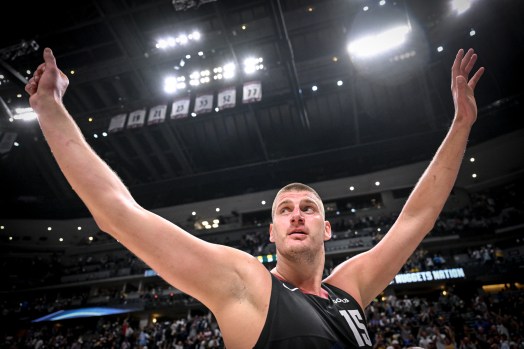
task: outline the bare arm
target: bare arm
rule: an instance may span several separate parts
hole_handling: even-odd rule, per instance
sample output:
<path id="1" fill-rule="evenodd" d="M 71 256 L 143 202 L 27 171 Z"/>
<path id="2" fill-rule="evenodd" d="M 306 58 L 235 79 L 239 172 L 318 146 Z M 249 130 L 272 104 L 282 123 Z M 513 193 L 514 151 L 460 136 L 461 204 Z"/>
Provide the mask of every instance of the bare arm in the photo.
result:
<path id="1" fill-rule="evenodd" d="M 360 301 L 363 307 L 367 306 L 391 281 L 427 234 L 433 227 L 454 185 L 464 154 L 471 128 L 476 119 L 477 109 L 473 91 L 484 71 L 481 67 L 468 81 L 468 77 L 478 57 L 471 48 L 465 55 L 463 49 L 458 52 L 452 67 L 452 79 L 451 88 L 455 109 L 454 119 L 446 136 L 429 165 L 419 180 L 404 206 L 397 220 L 381 241 L 369 251 L 360 254 L 338 266 L 326 280 L 348 291 Z"/>
<path id="2" fill-rule="evenodd" d="M 134 200 L 121 180 L 97 154 L 89 146 L 75 122 L 62 103 L 62 98 L 68 86 L 68 79 L 58 68 L 54 57 L 50 49 L 44 49 L 44 63 L 40 65 L 26 87 L 30 97 L 30 104 L 38 115 L 39 123 L 52 152 L 67 180 L 86 205 L 101 229 L 110 234 L 154 269 L 167 281 L 176 287 L 200 300 L 214 311 L 218 311 L 230 302 L 246 299 L 255 287 L 246 287 L 253 286 L 254 277 L 264 274 L 258 279 L 271 283 L 266 270 L 255 258 L 243 252 L 227 247 L 208 243 L 195 237 L 168 221 L 144 209 Z"/>

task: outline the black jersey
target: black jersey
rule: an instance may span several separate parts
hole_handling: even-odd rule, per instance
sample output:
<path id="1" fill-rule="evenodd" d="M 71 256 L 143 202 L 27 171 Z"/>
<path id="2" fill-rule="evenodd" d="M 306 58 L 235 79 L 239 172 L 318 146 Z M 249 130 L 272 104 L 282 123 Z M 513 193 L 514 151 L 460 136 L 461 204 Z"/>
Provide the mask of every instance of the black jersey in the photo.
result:
<path id="1" fill-rule="evenodd" d="M 340 289 L 328 284 L 322 284 L 322 288 L 328 292 L 329 299 L 303 293 L 297 288 L 287 282 L 280 280 L 272 274 L 272 289 L 268 314 L 263 329 L 254 349 L 334 349 L 371 348 L 372 344 L 366 328 L 366 320 L 362 309 L 352 296 Z"/>

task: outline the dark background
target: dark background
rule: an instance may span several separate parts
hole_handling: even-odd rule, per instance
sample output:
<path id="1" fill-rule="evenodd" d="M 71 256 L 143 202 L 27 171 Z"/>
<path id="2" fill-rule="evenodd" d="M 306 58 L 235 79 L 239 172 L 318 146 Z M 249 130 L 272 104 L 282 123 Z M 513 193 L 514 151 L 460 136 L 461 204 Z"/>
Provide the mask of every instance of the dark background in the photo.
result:
<path id="1" fill-rule="evenodd" d="M 71 84 L 63 101 L 95 150 L 119 175 L 140 204 L 150 209 L 277 188 L 291 181 L 314 182 L 356 175 L 430 159 L 450 124 L 453 108 L 449 86 L 451 65 L 457 49 L 473 47 L 479 54 L 478 66 L 485 66 L 487 70 L 476 92 L 479 109 L 479 119 L 471 137 L 470 146 L 522 128 L 523 5 L 519 0 L 476 1 L 470 10 L 460 16 L 451 11 L 448 1 L 389 1 L 382 7 L 377 2 L 332 0 L 320 1 L 217 1 L 186 2 L 123 0 L 115 1 L 73 1 L 63 6 L 47 2 L 9 2 L 11 22 L 2 22 L 0 42 L 1 75 L 0 95 L 5 103 L 0 115 L 0 135 L 14 131 L 18 145 L 0 156 L 0 218 L 60 219 L 88 216 L 88 212 L 64 179 L 55 162 L 36 122 L 7 121 L 16 106 L 29 104 L 23 89 L 23 81 L 40 64 L 43 47 L 53 48 L 60 67 L 70 76 Z M 239 74 L 230 82 L 216 82 L 188 90 L 192 100 L 202 91 L 215 93 L 225 86 L 234 85 L 237 89 L 237 107 L 179 120 L 169 120 L 171 103 L 175 97 L 162 92 L 163 77 L 168 73 L 178 72 L 188 75 L 190 71 L 222 65 L 227 61 L 240 63 L 250 54 L 264 58 L 264 68 L 252 77 Z M 351 61 L 346 49 L 347 42 L 367 26 L 383 27 L 390 16 L 397 16 L 412 25 L 410 40 L 401 47 L 381 56 L 360 63 Z M 92 134 L 107 131 L 112 116 L 142 108 L 148 109 L 159 104 L 169 105 L 166 123 L 130 129 L 95 139 Z M 164 52 L 155 48 L 155 40 L 162 35 L 194 31 L 201 31 L 202 39 L 193 45 Z M 262 102 L 241 104 L 242 83 L 260 79 L 263 91 Z M 175 68 L 188 52 L 191 56 L 184 67 Z M 522 156 L 522 149 L 515 149 L 515 153 L 499 156 Z"/>

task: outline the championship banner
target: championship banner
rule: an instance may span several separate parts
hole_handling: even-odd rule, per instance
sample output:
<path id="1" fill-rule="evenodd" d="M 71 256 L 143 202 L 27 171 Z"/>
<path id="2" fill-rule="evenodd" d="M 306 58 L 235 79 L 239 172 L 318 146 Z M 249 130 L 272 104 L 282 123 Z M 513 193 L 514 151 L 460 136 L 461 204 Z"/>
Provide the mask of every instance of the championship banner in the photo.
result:
<path id="1" fill-rule="evenodd" d="M 140 109 L 134 111 L 129 114 L 127 125 L 127 128 L 136 128 L 141 127 L 144 125 L 146 116 L 146 109 Z"/>
<path id="2" fill-rule="evenodd" d="M 126 119 L 127 114 L 123 113 L 125 114 L 119 114 L 112 117 L 110 123 L 108 130 L 108 132 L 115 132 L 123 130 L 125 125 Z"/>
<path id="3" fill-rule="evenodd" d="M 221 90 L 218 94 L 218 97 L 217 106 L 220 110 L 230 108 L 234 108 L 236 104 L 236 88 L 233 86 Z"/>
<path id="4" fill-rule="evenodd" d="M 17 137 L 17 133 L 13 132 L 5 132 L 3 136 L 1 137 L 0 138 L 1 139 L 0 144 L 0 154 L 6 153 L 10 151 Z"/>
<path id="5" fill-rule="evenodd" d="M 160 123 L 164 122 L 166 116 L 167 106 L 168 105 L 157 105 L 159 106 L 152 107 L 149 111 L 147 125 L 157 124 Z"/>
<path id="6" fill-rule="evenodd" d="M 247 103 L 256 102 L 260 101 L 262 97 L 262 91 L 261 82 L 259 81 L 252 81 L 244 83 L 243 88 L 243 95 L 242 99 L 243 103 Z"/>
<path id="7" fill-rule="evenodd" d="M 212 111 L 213 103 L 213 95 L 211 94 L 204 94 L 196 97 L 195 101 L 194 110 L 195 114 L 211 112 Z"/>
<path id="8" fill-rule="evenodd" d="M 172 104 L 172 107 L 170 117 L 172 119 L 176 119 L 183 118 L 187 117 L 189 112 L 190 98 L 188 97 L 183 97 L 185 98 L 180 98 L 175 100 Z"/>

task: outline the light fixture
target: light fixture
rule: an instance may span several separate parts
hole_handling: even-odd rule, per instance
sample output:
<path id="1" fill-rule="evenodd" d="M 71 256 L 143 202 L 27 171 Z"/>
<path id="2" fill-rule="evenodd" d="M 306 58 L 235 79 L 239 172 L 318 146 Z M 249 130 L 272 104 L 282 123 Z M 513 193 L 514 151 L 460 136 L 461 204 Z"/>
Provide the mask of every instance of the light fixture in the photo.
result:
<path id="1" fill-rule="evenodd" d="M 377 55 L 402 45 L 406 40 L 407 34 L 411 31 L 408 25 L 400 25 L 375 34 L 372 34 L 364 36 L 352 41 L 347 47 L 348 51 L 353 57 L 360 58 L 364 58 Z"/>
<path id="2" fill-rule="evenodd" d="M 468 10 L 471 6 L 473 2 L 473 0 L 452 0 L 451 3 L 452 12 L 453 11 L 455 11 L 457 15 L 460 15 Z"/>
<path id="3" fill-rule="evenodd" d="M 36 119 L 38 115 L 34 112 L 32 108 L 28 107 L 26 108 L 16 108 L 15 110 L 15 114 L 13 115 L 13 119 L 16 120 L 31 121 Z"/>

